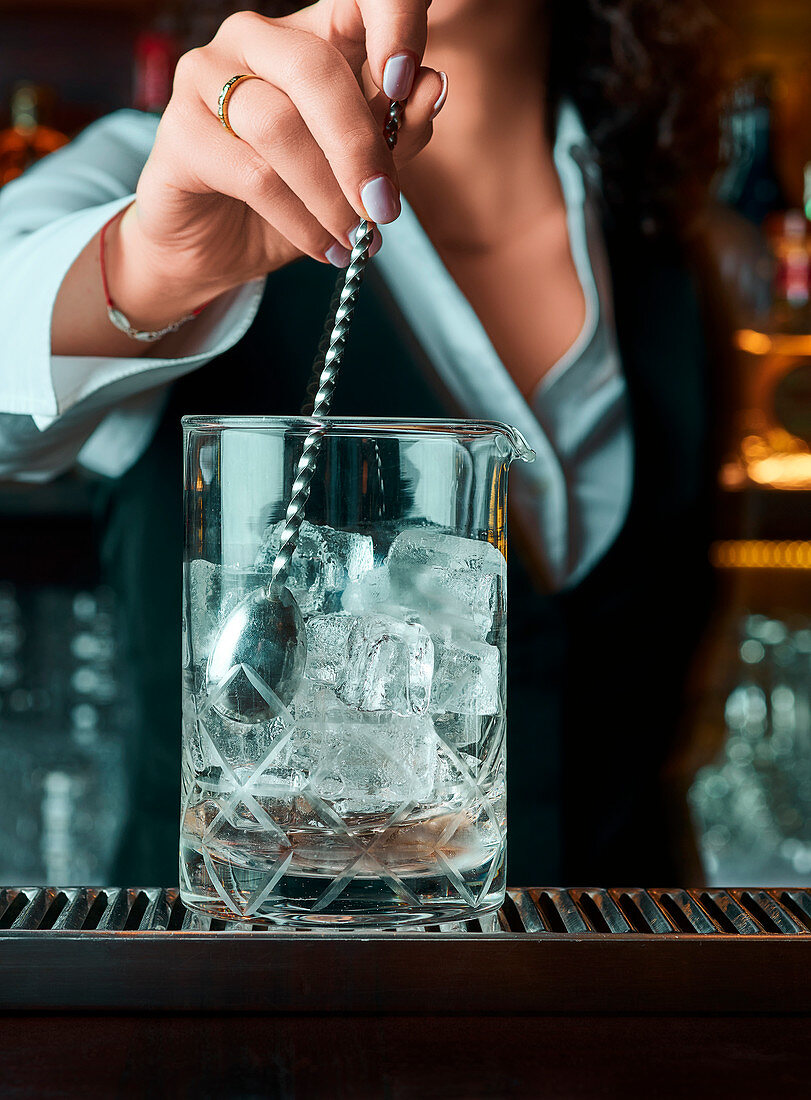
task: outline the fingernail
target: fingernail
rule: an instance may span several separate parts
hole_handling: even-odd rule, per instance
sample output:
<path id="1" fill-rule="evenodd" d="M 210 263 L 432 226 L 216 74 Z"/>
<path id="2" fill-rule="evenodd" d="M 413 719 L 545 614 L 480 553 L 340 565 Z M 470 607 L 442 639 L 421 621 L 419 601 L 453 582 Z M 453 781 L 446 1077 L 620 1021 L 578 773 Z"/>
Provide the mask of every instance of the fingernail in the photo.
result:
<path id="1" fill-rule="evenodd" d="M 374 256 L 380 249 L 382 247 L 383 239 L 379 229 L 375 226 L 373 233 L 373 237 L 369 252 L 370 258 Z"/>
<path id="2" fill-rule="evenodd" d="M 337 242 L 326 250 L 324 254 L 329 263 L 338 268 L 344 268 L 348 266 L 351 256 L 350 252 L 344 247 Z"/>
<path id="3" fill-rule="evenodd" d="M 361 229 L 362 220 L 358 220 L 357 224 L 350 230 L 346 238 L 350 251 L 354 248 L 359 230 Z"/>
<path id="4" fill-rule="evenodd" d="M 405 100 L 410 95 L 416 70 L 415 60 L 412 54 L 405 53 L 392 56 L 387 62 L 384 68 L 383 79 L 383 90 L 388 99 L 399 100 Z"/>
<path id="5" fill-rule="evenodd" d="M 443 107 L 446 100 L 448 88 L 448 79 L 445 72 L 440 71 L 439 74 L 442 81 L 442 88 L 440 94 L 433 107 L 431 115 L 429 117 L 429 121 L 433 121 Z"/>
<path id="6" fill-rule="evenodd" d="M 361 202 L 370 220 L 376 223 L 385 224 L 393 221 L 399 216 L 400 210 L 399 196 L 392 182 L 383 174 L 368 181 L 360 191 Z"/>

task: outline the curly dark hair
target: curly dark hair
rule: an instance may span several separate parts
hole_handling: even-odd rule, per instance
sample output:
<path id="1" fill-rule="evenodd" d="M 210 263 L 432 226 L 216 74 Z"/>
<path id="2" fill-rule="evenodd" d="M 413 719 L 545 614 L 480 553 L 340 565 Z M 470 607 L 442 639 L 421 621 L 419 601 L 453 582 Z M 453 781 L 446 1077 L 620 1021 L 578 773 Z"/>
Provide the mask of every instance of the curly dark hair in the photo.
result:
<path id="1" fill-rule="evenodd" d="M 565 96 L 577 105 L 600 160 L 606 201 L 615 221 L 651 234 L 688 229 L 705 198 L 718 161 L 722 39 L 719 25 L 701 0 L 547 0 L 536 0 L 549 45 L 549 84 L 550 106 Z M 252 7 L 269 15 L 285 15 L 305 5 L 294 0 L 213 0 L 221 16 L 234 9 Z"/>
<path id="2" fill-rule="evenodd" d="M 707 196 L 711 179 L 718 165 L 722 38 L 719 25 L 700 0 L 554 0 L 551 14 L 549 91 L 554 99 L 566 96 L 575 102 L 599 156 L 607 205 L 618 220 L 638 226 L 645 232 L 688 229 Z"/>

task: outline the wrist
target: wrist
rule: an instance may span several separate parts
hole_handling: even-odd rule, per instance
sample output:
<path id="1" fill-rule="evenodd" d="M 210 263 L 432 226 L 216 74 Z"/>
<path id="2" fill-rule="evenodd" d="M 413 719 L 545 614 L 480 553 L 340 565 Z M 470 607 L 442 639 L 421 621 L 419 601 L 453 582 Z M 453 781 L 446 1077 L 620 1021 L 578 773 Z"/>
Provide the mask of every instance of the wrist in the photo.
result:
<path id="1" fill-rule="evenodd" d="M 154 332 L 176 324 L 201 310 L 214 295 L 208 290 L 198 287 L 178 270 L 171 255 L 162 254 L 149 243 L 139 224 L 135 203 L 108 225 L 103 245 L 106 280 L 109 296 L 114 307 L 135 329 Z"/>

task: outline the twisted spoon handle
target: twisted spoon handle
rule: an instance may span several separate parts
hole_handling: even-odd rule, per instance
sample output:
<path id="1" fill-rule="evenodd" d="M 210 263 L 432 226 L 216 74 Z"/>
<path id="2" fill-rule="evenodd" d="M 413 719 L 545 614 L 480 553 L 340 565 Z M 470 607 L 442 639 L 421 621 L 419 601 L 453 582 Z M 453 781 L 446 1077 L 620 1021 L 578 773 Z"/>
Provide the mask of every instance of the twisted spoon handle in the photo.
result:
<path id="1" fill-rule="evenodd" d="M 325 331 L 316 356 L 311 384 L 318 377 L 318 387 L 313 400 L 312 417 L 317 420 L 328 416 L 339 369 L 341 364 L 360 288 L 369 258 L 374 228 L 373 223 L 362 219 L 356 233 L 350 263 L 338 280 L 327 316 Z M 288 571 L 297 543 L 326 424 L 316 424 L 307 434 L 298 464 L 281 536 L 281 542 L 273 563 L 270 586 L 281 585 Z M 392 100 L 383 132 L 389 148 L 393 149 L 396 144 L 405 104 Z"/>
<path id="2" fill-rule="evenodd" d="M 331 343 L 332 331 L 344 284 L 344 276 L 338 276 L 327 313 L 323 332 L 314 361 L 306 392 L 306 399 L 301 408 L 301 416 L 313 416 L 315 399 L 318 389 L 327 351 Z M 393 150 L 396 145 L 405 107 L 405 103 L 391 100 L 384 127 L 384 137 L 389 148 Z"/>
<path id="3" fill-rule="evenodd" d="M 374 226 L 364 219 L 358 228 L 349 266 L 345 272 L 329 341 L 314 401 L 312 415 L 314 419 L 321 419 L 328 414 L 358 295 L 368 261 Z M 281 583 L 288 570 L 297 542 L 326 424 L 317 424 L 308 432 L 298 464 L 281 536 L 281 543 L 272 567 L 271 585 Z"/>

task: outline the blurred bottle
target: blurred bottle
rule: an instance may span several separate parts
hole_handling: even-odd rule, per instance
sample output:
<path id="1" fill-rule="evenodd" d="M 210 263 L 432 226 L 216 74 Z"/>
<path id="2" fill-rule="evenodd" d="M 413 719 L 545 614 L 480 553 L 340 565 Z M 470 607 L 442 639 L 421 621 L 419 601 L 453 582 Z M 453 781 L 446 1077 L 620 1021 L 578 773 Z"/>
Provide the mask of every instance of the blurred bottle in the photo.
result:
<path id="1" fill-rule="evenodd" d="M 774 266 L 771 315 L 768 324 L 769 331 L 774 334 L 811 335 L 811 224 L 803 210 L 790 210 L 782 214 L 772 215 L 767 221 L 767 232 L 775 262 Z"/>
<path id="2" fill-rule="evenodd" d="M 168 9 L 153 22 L 152 26 L 137 36 L 134 51 L 134 72 L 133 105 L 138 110 L 159 114 L 163 112 L 171 96 L 175 68 L 181 52 L 179 25 L 173 10 Z"/>
<path id="3" fill-rule="evenodd" d="M 769 212 L 763 219 L 762 231 L 770 256 L 768 294 L 762 308 L 751 312 L 734 335 L 740 358 L 740 400 L 729 459 L 722 468 L 721 481 L 726 488 L 742 488 L 753 484 L 783 489 L 811 489 L 811 224 L 803 208 Z M 806 165 L 804 205 L 811 205 L 811 170 Z"/>
<path id="4" fill-rule="evenodd" d="M 780 174 L 777 169 L 770 76 L 759 74 L 747 76 L 737 82 L 726 96 L 721 116 L 720 162 L 724 166 L 715 179 L 713 190 L 716 202 L 711 206 L 707 224 L 708 240 L 718 266 L 719 284 L 724 310 L 733 328 L 758 328 L 771 311 L 773 258 L 762 224 L 768 215 L 788 207 Z M 726 380 L 726 400 L 738 406 L 742 400 L 738 378 L 733 376 Z"/>
<path id="5" fill-rule="evenodd" d="M 802 210 L 771 217 L 769 238 L 774 257 L 771 305 L 768 315 L 754 328 L 740 329 L 735 335 L 741 358 L 744 398 L 739 418 L 737 456 L 724 470 L 724 482 L 734 488 L 750 483 L 785 489 L 811 489 L 811 226 Z"/>
<path id="6" fill-rule="evenodd" d="M 67 136 L 45 124 L 54 100 L 53 93 L 44 87 L 29 83 L 21 83 L 15 86 L 11 100 L 11 127 L 0 133 L 0 186 L 19 176 L 33 163 L 67 143 Z"/>
<path id="7" fill-rule="evenodd" d="M 718 185 L 718 198 L 757 225 L 761 225 L 770 213 L 786 209 L 789 205 L 776 165 L 774 130 L 773 79 L 770 73 L 756 73 L 741 81 L 734 90 L 723 120 L 724 158 L 729 166 Z"/>

